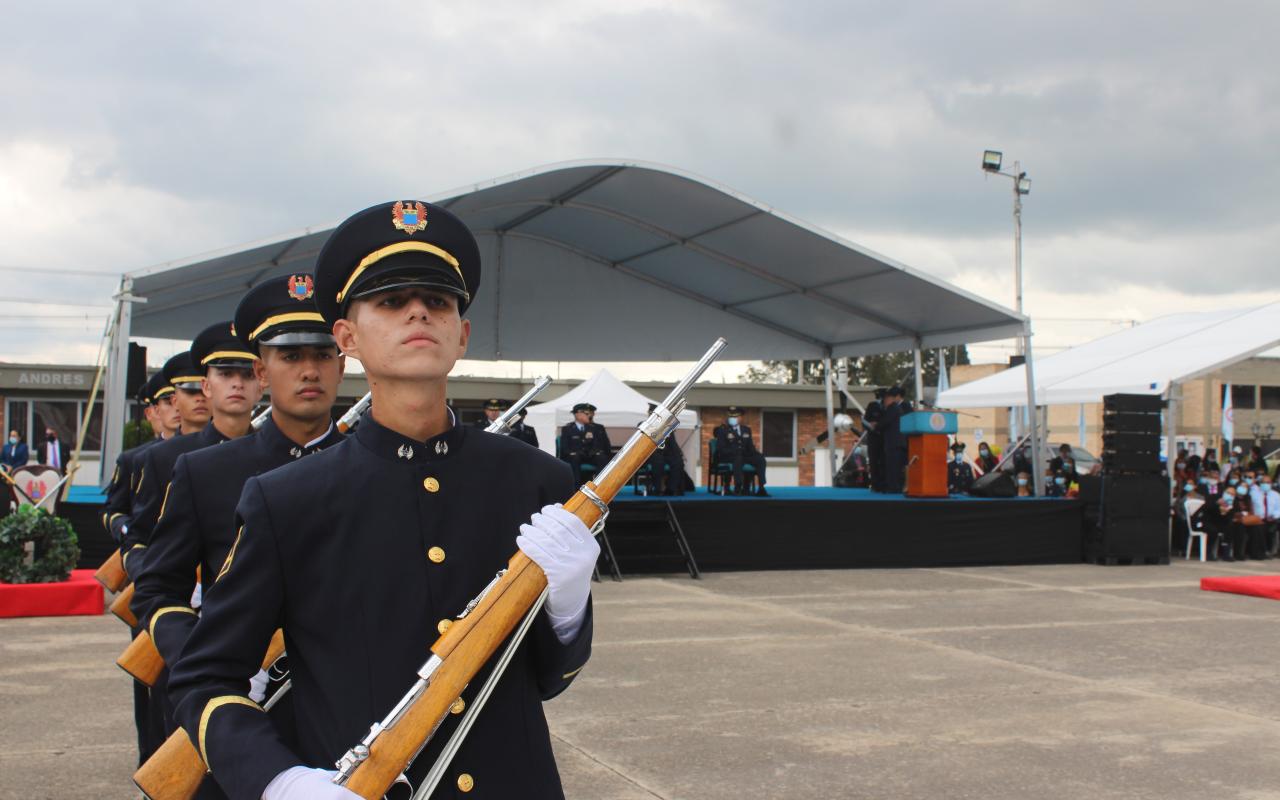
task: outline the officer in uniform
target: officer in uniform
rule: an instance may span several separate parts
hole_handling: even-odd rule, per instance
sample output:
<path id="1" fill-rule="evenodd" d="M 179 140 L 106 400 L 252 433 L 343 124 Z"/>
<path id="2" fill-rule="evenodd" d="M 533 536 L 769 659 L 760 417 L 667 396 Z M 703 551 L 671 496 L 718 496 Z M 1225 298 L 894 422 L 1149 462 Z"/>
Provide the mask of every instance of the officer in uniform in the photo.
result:
<path id="1" fill-rule="evenodd" d="M 952 460 L 948 465 L 948 494 L 967 494 L 973 483 L 974 477 L 972 467 L 964 460 L 964 453 L 966 446 L 962 443 L 957 442 L 951 446 Z"/>
<path id="2" fill-rule="evenodd" d="M 548 578 L 548 599 L 432 797 L 452 797 L 475 790 L 480 797 L 561 798 L 562 792 L 540 703 L 564 690 L 587 661 L 591 637 L 590 583 L 600 547 L 577 518 L 555 504 L 569 498 L 576 483 L 562 462 L 538 450 L 458 424 L 445 403 L 448 373 L 465 353 L 471 322 L 462 316 L 480 288 L 479 250 L 469 230 L 446 209 L 422 203 L 381 204 L 354 215 L 336 229 L 318 255 L 315 298 L 343 353 L 362 361 L 374 396 L 372 408 L 353 435 L 336 446 L 247 481 L 237 511 L 238 535 L 170 680 L 179 720 L 229 797 L 274 800 L 355 798 L 347 789 L 332 784 L 332 765 L 396 704 L 413 684 L 434 640 L 507 562 L 517 546 L 540 566 Z M 245 692 L 275 628 L 283 627 L 289 657 L 299 739 L 291 747 Z M 463 694 L 407 776 L 417 786 L 483 682 L 477 677 Z"/>
<path id="3" fill-rule="evenodd" d="M 118 456 L 112 480 L 107 490 L 102 519 L 104 526 L 118 547 L 122 545 L 132 515 L 138 475 L 143 454 L 146 449 L 176 434 L 179 421 L 173 406 L 173 387 L 165 380 L 162 372 L 157 372 L 139 389 L 138 400 L 143 405 L 145 418 L 151 426 L 154 437 L 138 446 L 124 451 Z M 135 726 L 137 733 L 140 765 L 151 755 L 159 730 L 151 731 L 151 715 L 149 711 L 149 687 L 133 680 Z M 140 628 L 130 632 L 134 636 Z"/>
<path id="4" fill-rule="evenodd" d="M 758 481 L 757 496 L 769 496 L 765 488 L 766 480 L 764 456 L 756 449 L 753 441 L 751 429 L 740 421 L 743 411 L 739 407 L 731 406 L 725 423 L 716 427 L 713 432 L 716 443 L 716 462 L 731 464 L 735 494 L 742 495 L 747 493 L 744 471 L 744 465 L 749 464 L 754 467 Z"/>
<path id="5" fill-rule="evenodd" d="M 911 405 L 904 400 L 905 392 L 900 386 L 893 386 L 885 392 L 886 404 L 884 417 L 882 422 L 885 475 L 884 484 L 886 493 L 901 494 L 904 490 L 908 450 L 907 438 L 901 431 L 901 418 L 912 410 Z"/>
<path id="6" fill-rule="evenodd" d="M 197 617 L 190 603 L 198 566 L 205 593 L 215 581 L 235 538 L 235 508 L 247 479 L 339 443 L 343 438 L 331 421 L 331 412 L 343 371 L 343 361 L 314 302 L 312 275 L 296 274 L 269 280 L 250 291 L 238 306 L 235 323 L 242 349 L 258 356 L 253 366 L 259 385 L 271 388 L 271 414 L 258 431 L 223 444 L 183 454 L 175 462 L 163 511 L 155 526 L 131 607 L 168 666 L 175 664 Z M 291 723 L 292 711 L 287 702 L 276 706 L 272 715 Z M 252 699 L 263 700 L 267 675 L 258 674 Z"/>
<path id="7" fill-rule="evenodd" d="M 533 427 L 526 424 L 525 419 L 527 415 L 527 408 L 523 408 L 518 412 L 517 419 L 512 425 L 510 431 L 511 437 L 524 442 L 536 448 L 539 446 L 536 432 Z"/>
<path id="8" fill-rule="evenodd" d="M 660 494 L 668 496 L 683 496 L 685 487 L 685 471 L 683 454 L 673 434 L 663 445 L 655 450 L 646 463 L 649 468 L 649 483 L 651 492 L 656 495 Z M 656 408 L 656 404 L 650 403 L 647 409 L 651 415 Z"/>
<path id="9" fill-rule="evenodd" d="M 487 429 L 489 425 L 498 419 L 501 415 L 511 404 L 501 399 L 492 398 L 485 401 L 483 408 L 484 417 L 474 423 L 474 426 L 482 430 Z"/>
<path id="10" fill-rule="evenodd" d="M 885 492 L 884 451 L 882 425 L 885 413 L 884 403 L 885 389 L 881 388 L 875 390 L 875 399 L 866 405 L 862 418 L 866 432 L 865 443 L 871 489 L 876 492 Z"/>
<path id="11" fill-rule="evenodd" d="M 572 409 L 574 420 L 562 427 L 560 435 L 560 446 L 561 458 L 569 464 L 576 481 L 580 479 L 582 465 L 589 465 L 594 468 L 592 474 L 599 471 L 611 459 L 611 446 L 605 427 L 592 421 L 596 407 L 589 403 L 577 403 Z"/>

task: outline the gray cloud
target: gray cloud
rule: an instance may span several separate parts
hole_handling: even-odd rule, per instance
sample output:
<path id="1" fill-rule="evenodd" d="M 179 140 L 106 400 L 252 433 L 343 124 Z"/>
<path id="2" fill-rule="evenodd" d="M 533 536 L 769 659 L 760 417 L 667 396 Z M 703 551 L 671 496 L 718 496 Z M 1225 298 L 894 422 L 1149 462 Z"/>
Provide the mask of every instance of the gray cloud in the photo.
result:
<path id="1" fill-rule="evenodd" d="M 838 230 L 877 231 L 895 239 L 928 241 L 955 257 L 928 266 L 943 275 L 1006 273 L 1010 186 L 978 173 L 980 150 L 992 146 L 1023 160 L 1035 187 L 1027 202 L 1028 264 L 1043 291 L 1113 290 L 1155 283 L 1191 296 L 1230 290 L 1272 291 L 1271 253 L 1277 243 L 1280 89 L 1272 32 L 1280 28 L 1280 7 L 1265 3 L 1103 3 L 591 2 L 572 0 L 534 4 L 504 1 L 451 7 L 322 3 L 228 4 L 23 4 L 8 10 L 0 50 L 0 208 L 10 209 L 0 224 L 5 262 L 119 271 L 339 218 L 356 208 L 397 194 L 430 193 L 551 161 L 606 155 L 660 161 L 708 176 L 804 219 Z M 41 216 L 63 199 L 94 218 L 57 233 Z"/>

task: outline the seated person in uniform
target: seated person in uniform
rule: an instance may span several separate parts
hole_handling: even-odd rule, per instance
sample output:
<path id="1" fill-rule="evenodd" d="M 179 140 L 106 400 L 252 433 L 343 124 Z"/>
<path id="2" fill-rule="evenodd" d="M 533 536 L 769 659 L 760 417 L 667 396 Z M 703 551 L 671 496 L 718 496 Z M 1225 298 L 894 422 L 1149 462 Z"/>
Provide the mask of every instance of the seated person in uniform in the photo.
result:
<path id="1" fill-rule="evenodd" d="M 663 445 L 655 450 L 646 463 L 649 469 L 649 491 L 656 495 L 679 496 L 684 495 L 684 458 L 681 450 L 673 434 Z M 651 415 L 656 408 L 656 404 L 650 402 L 648 410 Z"/>
<path id="2" fill-rule="evenodd" d="M 967 494 L 974 480 L 973 470 L 964 459 L 966 445 L 958 442 L 951 446 L 952 460 L 948 467 L 948 494 Z"/>
<path id="3" fill-rule="evenodd" d="M 611 458 L 611 445 L 606 431 L 604 427 L 591 421 L 596 407 L 589 403 L 580 403 L 573 406 L 574 421 L 567 424 L 560 431 L 560 457 L 571 466 L 575 480 L 580 480 L 582 464 L 593 467 L 592 474 L 602 468 Z"/>
<path id="4" fill-rule="evenodd" d="M 742 410 L 740 407 L 733 406 L 728 409 L 728 416 L 725 423 L 715 428 L 713 433 L 716 443 L 716 463 L 731 465 L 734 493 L 740 495 L 747 495 L 744 466 L 751 465 L 755 470 L 758 483 L 757 496 L 769 496 L 766 490 L 765 459 L 753 444 L 751 428 L 741 423 Z"/>
<path id="5" fill-rule="evenodd" d="M 536 431 L 524 422 L 527 415 L 527 408 L 522 408 L 518 413 L 516 421 L 511 425 L 510 432 L 511 437 L 524 442 L 534 447 L 539 447 Z"/>

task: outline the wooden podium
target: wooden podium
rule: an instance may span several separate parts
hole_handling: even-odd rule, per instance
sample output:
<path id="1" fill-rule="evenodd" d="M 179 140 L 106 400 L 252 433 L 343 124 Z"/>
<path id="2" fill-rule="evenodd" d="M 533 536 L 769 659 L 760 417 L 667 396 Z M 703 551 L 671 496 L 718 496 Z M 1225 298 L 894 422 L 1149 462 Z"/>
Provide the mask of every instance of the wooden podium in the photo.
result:
<path id="1" fill-rule="evenodd" d="M 908 459 L 906 489 L 906 497 L 948 497 L 947 471 L 949 444 L 949 435 L 958 432 L 958 419 L 956 413 L 939 411 L 922 411 L 906 414 L 901 421 L 901 432 L 908 436 Z"/>

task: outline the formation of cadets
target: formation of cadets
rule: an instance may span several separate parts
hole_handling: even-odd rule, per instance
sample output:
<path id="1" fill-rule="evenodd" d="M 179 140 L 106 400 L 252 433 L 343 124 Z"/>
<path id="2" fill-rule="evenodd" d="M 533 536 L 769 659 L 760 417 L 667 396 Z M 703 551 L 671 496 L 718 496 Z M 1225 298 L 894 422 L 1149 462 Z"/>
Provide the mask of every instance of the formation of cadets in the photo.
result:
<path id="1" fill-rule="evenodd" d="M 134 636 L 147 637 L 166 667 L 148 691 L 139 684 L 135 699 L 141 761 L 171 735 L 187 736 L 210 770 L 197 796 L 282 800 L 357 797 L 332 781 L 334 762 L 386 714 L 415 680 L 428 649 L 518 547 L 544 570 L 548 600 L 432 797 L 563 797 L 541 703 L 567 688 L 588 660 L 593 629 L 589 582 L 600 548 L 579 519 L 559 506 L 582 481 L 564 462 L 536 449 L 536 435 L 519 420 L 505 437 L 460 424 L 446 403 L 448 374 L 466 351 L 472 323 L 464 315 L 480 288 L 481 264 L 474 237 L 450 211 L 424 203 L 387 203 L 358 212 L 337 228 L 319 253 L 315 275 L 293 274 L 254 286 L 240 302 L 233 320 L 210 326 L 146 385 L 141 396 L 157 439 L 120 454 L 103 522 L 119 543 L 133 588 Z M 333 408 L 347 355 L 361 361 L 369 381 L 373 404 L 349 437 L 335 431 Z M 407 776 L 416 786 L 481 682 L 466 690 Z M 602 427 L 570 443 L 581 464 L 602 465 L 610 450 Z M 278 629 L 288 655 L 268 666 L 264 658 Z M 269 390 L 270 416 L 254 430 L 253 409 Z M 495 399 L 485 406 L 494 419 L 507 405 Z"/>

